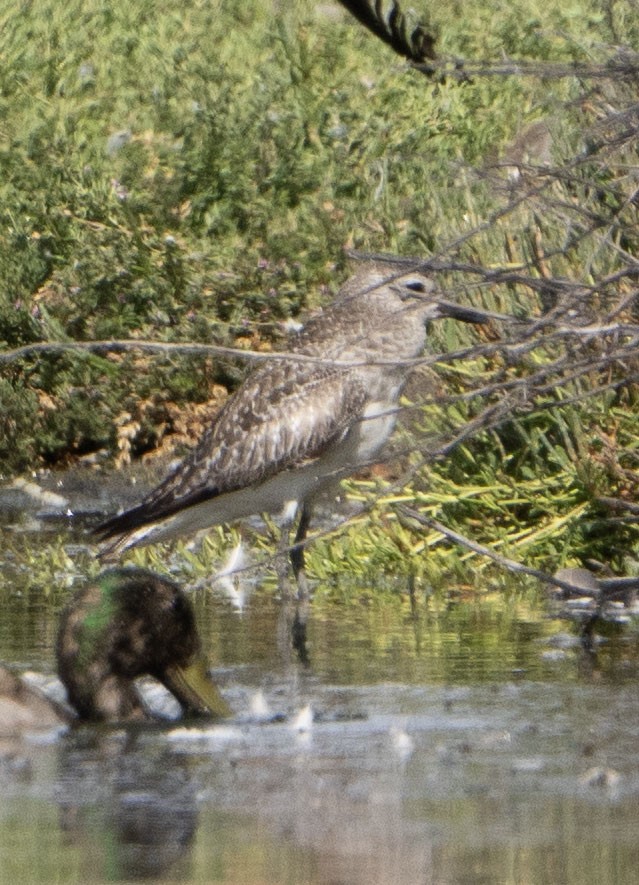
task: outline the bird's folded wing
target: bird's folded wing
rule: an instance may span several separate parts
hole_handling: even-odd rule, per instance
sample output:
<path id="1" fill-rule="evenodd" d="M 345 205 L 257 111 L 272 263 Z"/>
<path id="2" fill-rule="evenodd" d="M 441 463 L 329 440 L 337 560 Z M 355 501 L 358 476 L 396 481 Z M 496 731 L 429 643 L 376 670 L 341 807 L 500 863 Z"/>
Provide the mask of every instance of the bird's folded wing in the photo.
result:
<path id="1" fill-rule="evenodd" d="M 171 474 L 136 507 L 112 518 L 98 527 L 97 532 L 105 538 L 160 520 L 178 511 L 225 493 L 252 486 L 280 472 L 298 467 L 315 459 L 340 440 L 361 416 L 366 398 L 365 387 L 349 369 L 289 361 L 267 364 L 252 374 L 219 412 L 212 425 L 194 450 Z"/>

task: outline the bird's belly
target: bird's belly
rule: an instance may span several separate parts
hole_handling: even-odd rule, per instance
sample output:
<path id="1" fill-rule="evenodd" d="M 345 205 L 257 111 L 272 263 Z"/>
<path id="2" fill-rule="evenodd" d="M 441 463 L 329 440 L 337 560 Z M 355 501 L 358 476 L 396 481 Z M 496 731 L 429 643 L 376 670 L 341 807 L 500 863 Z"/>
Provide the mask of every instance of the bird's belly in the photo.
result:
<path id="1" fill-rule="evenodd" d="M 352 437 L 350 444 L 354 451 L 352 457 L 354 464 L 354 469 L 368 463 L 376 457 L 388 440 L 394 428 L 397 417 L 397 406 L 395 402 L 383 401 L 375 401 L 368 404 L 362 418 L 347 437 Z"/>
<path id="2" fill-rule="evenodd" d="M 396 417 L 396 409 L 389 403 L 374 402 L 369 405 L 362 418 L 340 440 L 316 458 L 298 467 L 283 471 L 261 482 L 242 489 L 224 493 L 201 503 L 184 509 L 160 523 L 141 528 L 132 535 L 127 547 L 157 542 L 192 533 L 216 525 L 235 521 L 255 514 L 280 511 L 289 502 L 300 502 L 311 499 L 327 488 L 374 460 L 392 432 Z"/>

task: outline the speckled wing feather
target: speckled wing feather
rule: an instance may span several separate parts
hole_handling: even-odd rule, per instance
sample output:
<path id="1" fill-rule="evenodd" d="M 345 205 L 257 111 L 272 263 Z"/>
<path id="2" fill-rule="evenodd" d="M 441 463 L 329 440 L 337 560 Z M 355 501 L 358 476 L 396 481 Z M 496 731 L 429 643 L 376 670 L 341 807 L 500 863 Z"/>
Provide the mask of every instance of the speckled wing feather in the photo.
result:
<path id="1" fill-rule="evenodd" d="M 281 360 L 268 363 L 254 371 L 222 408 L 197 447 L 168 477 L 137 506 L 110 519 L 97 528 L 97 532 L 105 539 L 163 519 L 183 509 L 220 495 L 256 484 L 278 473 L 312 461 L 333 444 L 339 441 L 362 413 L 366 398 L 366 389 L 352 369 L 292 360 Z M 321 387 L 322 396 L 313 396 L 313 390 Z"/>

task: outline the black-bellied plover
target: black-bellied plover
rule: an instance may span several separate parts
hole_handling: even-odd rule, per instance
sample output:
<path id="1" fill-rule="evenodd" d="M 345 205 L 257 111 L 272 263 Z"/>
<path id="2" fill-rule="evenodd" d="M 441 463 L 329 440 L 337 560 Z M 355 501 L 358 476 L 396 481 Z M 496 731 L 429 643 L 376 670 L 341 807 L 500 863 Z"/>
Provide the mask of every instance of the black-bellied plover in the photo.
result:
<path id="1" fill-rule="evenodd" d="M 442 300 L 430 278 L 418 272 L 406 273 L 386 264 L 368 263 L 347 282 L 330 305 L 312 318 L 291 337 L 285 356 L 269 359 L 255 369 L 222 407 L 194 450 L 138 505 L 107 520 L 96 530 L 103 540 L 111 539 L 104 547 L 102 556 L 112 556 L 135 546 L 158 542 L 252 515 L 286 509 L 293 520 L 296 510 L 301 511 L 291 559 L 300 595 L 305 595 L 304 546 L 314 500 L 326 488 L 374 461 L 394 429 L 400 397 L 412 360 L 421 354 L 426 341 L 426 322 L 446 316 L 473 323 L 486 323 L 487 313 Z"/>

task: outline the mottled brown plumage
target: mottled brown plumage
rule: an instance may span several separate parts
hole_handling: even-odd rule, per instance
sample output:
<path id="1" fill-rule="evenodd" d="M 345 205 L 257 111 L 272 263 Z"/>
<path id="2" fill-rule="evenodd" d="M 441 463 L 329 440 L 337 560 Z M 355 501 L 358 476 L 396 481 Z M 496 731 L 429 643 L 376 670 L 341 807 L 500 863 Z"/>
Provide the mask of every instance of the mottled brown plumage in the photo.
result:
<path id="1" fill-rule="evenodd" d="M 38 689 L 27 684 L 18 676 L 5 667 L 0 665 L 0 755 L 6 750 L 11 750 L 13 745 L 7 741 L 19 737 L 26 732 L 48 731 L 67 724 L 71 718 L 65 709 L 43 695 Z"/>
<path id="2" fill-rule="evenodd" d="M 67 690 L 69 700 L 82 720 L 125 721 L 145 719 L 149 715 L 134 684 L 136 677 L 147 674 L 156 678 L 176 697 L 185 713 L 218 716 L 226 716 L 230 711 L 207 673 L 191 604 L 177 584 L 146 570 L 137 568 L 109 569 L 78 591 L 62 614 L 57 643 L 57 658 L 59 675 Z"/>

